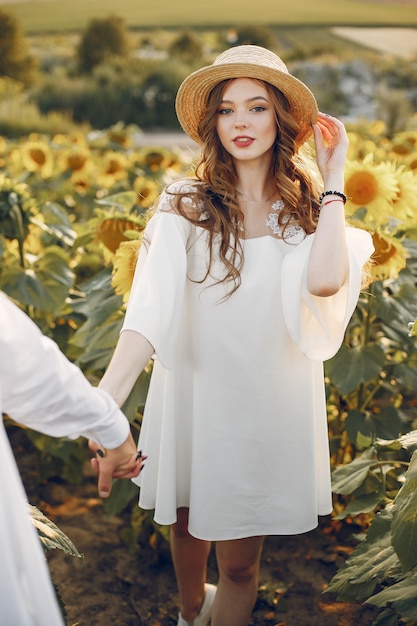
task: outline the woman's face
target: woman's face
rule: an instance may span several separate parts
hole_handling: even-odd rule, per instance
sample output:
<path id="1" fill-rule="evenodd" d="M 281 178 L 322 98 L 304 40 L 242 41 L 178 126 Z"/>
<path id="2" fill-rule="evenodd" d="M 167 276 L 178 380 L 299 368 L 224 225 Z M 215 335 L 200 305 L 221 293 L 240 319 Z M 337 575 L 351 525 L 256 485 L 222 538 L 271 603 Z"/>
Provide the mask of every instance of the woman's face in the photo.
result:
<path id="1" fill-rule="evenodd" d="M 230 153 L 232 157 L 238 161 L 252 161 L 268 157 L 268 164 L 277 134 L 277 127 L 274 109 L 267 91 L 263 84 L 258 80 L 247 78 L 237 78 L 228 83 L 224 91 L 218 110 L 216 128 L 220 141 L 226 151 Z"/>

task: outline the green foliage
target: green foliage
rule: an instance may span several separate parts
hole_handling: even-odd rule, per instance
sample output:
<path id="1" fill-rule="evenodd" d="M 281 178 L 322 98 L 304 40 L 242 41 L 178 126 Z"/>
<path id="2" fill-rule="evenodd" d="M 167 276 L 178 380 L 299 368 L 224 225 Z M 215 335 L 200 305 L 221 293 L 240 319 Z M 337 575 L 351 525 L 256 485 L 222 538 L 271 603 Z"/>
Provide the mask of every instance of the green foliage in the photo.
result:
<path id="1" fill-rule="evenodd" d="M 186 30 L 179 34 L 176 38 L 170 45 L 168 51 L 170 57 L 176 57 L 182 62 L 188 64 L 199 64 L 203 56 L 203 47 L 200 38 L 191 31 Z"/>
<path id="2" fill-rule="evenodd" d="M 96 128 L 107 128 L 123 120 L 124 124 L 134 124 L 141 128 L 179 128 L 174 106 L 175 95 L 182 80 L 190 69 L 177 59 L 149 61 L 119 59 L 110 60 L 100 65 L 96 66 L 91 76 L 72 79 L 64 76 L 57 78 L 53 76 L 46 78 L 44 84 L 31 95 L 37 103 L 42 114 L 49 114 L 53 111 L 70 114 L 73 120 L 92 125 Z"/>
<path id="3" fill-rule="evenodd" d="M 56 438 L 45 435 L 27 428 L 25 432 L 37 451 L 39 480 L 42 481 L 57 477 L 61 478 L 71 484 L 81 484 L 83 477 L 83 462 L 85 458 L 86 449 L 84 440 L 78 440 L 74 441 L 66 438 Z"/>
<path id="4" fill-rule="evenodd" d="M 59 133 L 69 133 L 80 129 L 80 125 L 75 123 L 66 112 L 51 111 L 45 114 L 42 113 L 36 103 L 27 102 L 25 98 L 15 97 L 17 98 L 10 98 L 3 102 L 0 102 L 0 135 L 13 138 L 25 136 L 31 133 L 37 133 L 51 135 Z M 88 132 L 88 125 L 83 123 L 84 131 Z"/>
<path id="5" fill-rule="evenodd" d="M 395 282 L 376 281 L 361 295 L 355 312 L 349 324 L 343 345 L 337 354 L 324 365 L 328 381 L 327 389 L 329 401 L 330 435 L 339 441 L 342 428 L 347 433 L 350 446 L 356 447 L 360 436 L 374 439 L 378 437 L 387 439 L 394 438 L 414 427 L 412 410 L 403 405 L 403 399 L 408 393 L 417 393 L 417 346 L 415 340 L 409 336 L 408 325 L 416 302 L 414 285 L 416 280 L 415 243 L 408 240 L 410 255 L 407 266 Z M 339 449 L 336 464 L 344 461 L 345 449 Z"/>
<path id="6" fill-rule="evenodd" d="M 387 129 L 387 136 L 392 137 L 397 132 L 404 130 L 408 127 L 413 114 L 414 109 L 405 89 L 392 89 L 383 84 L 378 90 L 376 95 L 377 105 L 376 111 L 378 118 L 385 122 Z"/>
<path id="7" fill-rule="evenodd" d="M 17 254 L 3 246 L 2 262 L 0 268 L 0 287 L 13 298 L 27 307 L 32 306 L 46 312 L 59 310 L 73 283 L 74 276 L 69 266 L 68 248 L 73 244 L 75 236 L 65 211 L 59 205 L 46 203 L 43 214 L 31 197 L 26 185 L 14 184 L 10 179 L 4 178 L 0 180 L 0 236 L 8 240 L 17 240 Z M 48 234 L 43 246 L 37 255 L 25 247 L 29 234 L 29 224 L 34 224 L 41 232 Z M 49 223 L 44 220 L 49 218 Z"/>
<path id="8" fill-rule="evenodd" d="M 78 64 L 81 71 L 90 73 L 94 67 L 104 62 L 108 59 L 114 56 L 126 56 L 130 49 L 129 35 L 124 20 L 116 16 L 112 15 L 104 19 L 96 18 L 91 20 L 82 36 L 77 51 Z"/>
<path id="9" fill-rule="evenodd" d="M 28 47 L 21 28 L 20 23 L 14 15 L 0 8 L 0 76 L 6 76 L 23 83 L 26 86 L 31 85 L 37 80 L 37 63 L 35 57 L 28 52 Z"/>
<path id="10" fill-rule="evenodd" d="M 256 24 L 244 24 L 237 27 L 237 39 L 234 45 L 239 45 L 250 44 L 262 46 L 269 49 L 275 47 L 275 38 L 271 29 L 267 26 Z"/>
<path id="11" fill-rule="evenodd" d="M 366 536 L 333 578 L 326 592 L 336 592 L 341 600 L 357 600 L 377 605 L 386 609 L 374 623 L 381 625 L 387 623 L 397 624 L 396 614 L 407 620 L 408 626 L 417 623 L 416 585 L 417 581 L 417 430 L 393 441 L 376 440 L 372 447 L 349 465 L 336 469 L 333 478 L 333 489 L 338 493 L 355 494 L 364 490 L 369 477 L 377 478 L 375 506 L 385 504 L 373 520 Z"/>

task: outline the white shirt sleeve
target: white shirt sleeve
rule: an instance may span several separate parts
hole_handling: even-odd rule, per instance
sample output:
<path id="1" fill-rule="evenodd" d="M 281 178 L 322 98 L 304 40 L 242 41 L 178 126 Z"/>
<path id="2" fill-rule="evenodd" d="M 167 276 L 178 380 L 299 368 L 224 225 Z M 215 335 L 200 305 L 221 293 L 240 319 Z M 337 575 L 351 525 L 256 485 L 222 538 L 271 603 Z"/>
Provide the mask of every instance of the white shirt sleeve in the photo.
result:
<path id="1" fill-rule="evenodd" d="M 103 390 L 92 386 L 87 380 L 79 368 L 70 362 L 51 339 L 43 335 L 35 324 L 17 307 L 4 294 L 0 293 L 0 403 L 3 412 L 8 414 L 11 418 L 33 429 L 55 437 L 65 436 L 75 438 L 81 435 L 94 440 L 102 446 L 112 449 L 122 444 L 127 438 L 129 431 L 128 421 L 111 397 Z"/>

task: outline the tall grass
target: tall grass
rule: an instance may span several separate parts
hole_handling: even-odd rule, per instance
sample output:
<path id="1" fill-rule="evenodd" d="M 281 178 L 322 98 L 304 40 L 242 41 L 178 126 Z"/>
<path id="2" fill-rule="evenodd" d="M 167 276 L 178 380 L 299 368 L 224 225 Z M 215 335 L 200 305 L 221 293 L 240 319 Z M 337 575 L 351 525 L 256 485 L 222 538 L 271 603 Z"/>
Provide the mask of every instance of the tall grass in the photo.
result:
<path id="1" fill-rule="evenodd" d="M 130 28 L 179 27 L 236 26 L 243 23 L 256 24 L 266 24 L 271 26 L 288 25 L 359 25 L 408 26 L 417 25 L 417 13 L 412 3 L 384 2 L 374 1 L 364 2 L 356 0 L 318 0 L 314 2 L 310 0 L 260 0 L 246 3 L 241 0 L 212 0 L 211 2 L 186 0 L 150 2 L 134 0 L 119 0 L 116 4 L 111 0 L 73 0 L 69 3 L 58 0 L 36 0 L 7 4 L 7 9 L 15 14 L 21 22 L 26 33 L 72 31 L 83 29 L 91 17 L 103 17 L 113 13 L 125 19 Z"/>

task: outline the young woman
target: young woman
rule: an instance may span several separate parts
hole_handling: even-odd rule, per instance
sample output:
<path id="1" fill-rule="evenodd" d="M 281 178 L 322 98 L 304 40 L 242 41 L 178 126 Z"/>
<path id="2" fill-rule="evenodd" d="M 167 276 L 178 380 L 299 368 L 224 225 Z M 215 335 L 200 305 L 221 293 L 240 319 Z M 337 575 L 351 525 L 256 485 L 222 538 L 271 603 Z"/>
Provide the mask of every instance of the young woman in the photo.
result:
<path id="1" fill-rule="evenodd" d="M 180 597 L 179 625 L 212 626 L 244 626 L 249 620 L 256 599 L 261 551 L 265 535 L 302 533 L 316 527 L 319 516 L 332 512 L 325 398 L 322 362 L 337 351 L 360 292 L 361 268 L 373 251 L 369 234 L 344 226 L 343 173 L 348 141 L 342 123 L 319 112 L 312 92 L 291 74 L 276 54 L 256 46 L 239 46 L 222 53 L 212 65 L 192 73 L 180 86 L 175 107 L 183 130 L 203 146 L 195 177 L 168 185 L 146 229 L 123 330 L 101 386 L 121 405 L 150 357 L 156 358 L 139 443 L 149 460 L 139 478 L 141 507 L 155 510 L 155 521 L 172 526 L 171 544 Z M 215 541 L 219 575 L 218 588 L 206 584 L 206 563 L 211 541 Z M 304 156 L 304 144 L 314 132 L 316 163 Z"/>

